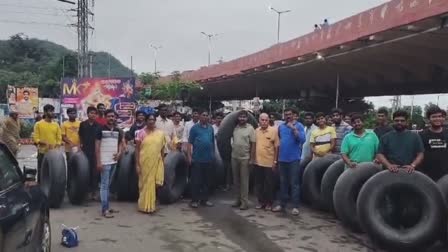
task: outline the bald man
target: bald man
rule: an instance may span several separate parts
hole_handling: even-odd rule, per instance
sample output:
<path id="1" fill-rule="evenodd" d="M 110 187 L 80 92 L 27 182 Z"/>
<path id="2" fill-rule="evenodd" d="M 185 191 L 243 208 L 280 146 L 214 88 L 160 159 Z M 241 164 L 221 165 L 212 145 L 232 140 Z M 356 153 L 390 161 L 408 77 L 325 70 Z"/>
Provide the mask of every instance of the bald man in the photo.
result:
<path id="1" fill-rule="evenodd" d="M 259 118 L 260 127 L 256 129 L 256 139 L 255 162 L 256 166 L 255 171 L 256 190 L 258 199 L 258 204 L 255 208 L 259 209 L 272 210 L 272 206 L 274 197 L 274 174 L 277 164 L 279 144 L 279 135 L 276 127 L 269 126 L 269 115 L 265 113 L 262 113 Z"/>

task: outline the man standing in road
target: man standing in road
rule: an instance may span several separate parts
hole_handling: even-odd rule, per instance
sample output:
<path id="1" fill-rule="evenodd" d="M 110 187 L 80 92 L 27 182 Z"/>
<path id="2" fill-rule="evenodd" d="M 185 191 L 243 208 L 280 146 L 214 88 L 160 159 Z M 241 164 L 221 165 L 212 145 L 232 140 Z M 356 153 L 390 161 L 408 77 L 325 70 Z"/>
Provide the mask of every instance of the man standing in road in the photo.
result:
<path id="1" fill-rule="evenodd" d="M 434 105 L 434 106 L 429 107 L 426 113 L 426 116 L 430 123 L 430 127 L 424 131 L 420 132 L 420 136 L 422 140 L 425 150 L 424 155 L 425 157 L 422 165 L 420 171 L 426 174 L 436 182 L 442 177 L 448 173 L 448 150 L 447 146 L 448 140 L 448 130 L 443 128 L 444 119 L 443 112 L 439 107 Z"/>
<path id="2" fill-rule="evenodd" d="M 145 122 L 146 114 L 144 111 L 140 110 L 136 112 L 135 117 L 136 115 L 136 120 L 129 130 L 125 135 L 126 140 L 127 142 L 134 141 L 136 134 L 137 131 L 143 129 L 145 126 Z"/>
<path id="3" fill-rule="evenodd" d="M 105 106 L 103 103 L 98 103 L 96 109 L 97 107 L 97 113 L 96 122 L 101 126 L 105 126 L 107 124 L 107 120 L 105 116 L 106 107 Z"/>
<path id="4" fill-rule="evenodd" d="M 164 132 L 166 140 L 165 154 L 166 154 L 172 149 L 171 147 L 176 137 L 174 124 L 173 121 L 168 118 L 168 106 L 164 104 L 160 104 L 162 105 L 159 105 L 159 115 L 156 120 L 156 127 Z"/>
<path id="5" fill-rule="evenodd" d="M 109 109 L 104 112 L 107 121 L 107 125 L 101 127 L 97 132 L 95 144 L 95 148 L 97 164 L 97 168 L 100 173 L 101 182 L 100 183 L 100 192 L 102 216 L 106 218 L 114 218 L 113 213 L 118 212 L 110 208 L 109 203 L 109 188 L 113 178 L 117 162 L 120 158 L 123 152 L 123 147 L 124 139 L 122 130 L 116 127 L 116 123 L 117 115 L 113 110 Z"/>
<path id="6" fill-rule="evenodd" d="M 77 112 L 75 108 L 68 108 L 67 113 L 69 120 L 64 122 L 61 127 L 62 137 L 62 139 L 65 144 L 65 150 L 66 154 L 67 162 L 68 163 L 70 156 L 71 151 L 78 152 L 77 148 L 78 148 L 80 143 L 79 134 L 80 123 L 77 119 Z"/>
<path id="7" fill-rule="evenodd" d="M 188 147 L 190 131 L 191 131 L 192 127 L 198 123 L 200 114 L 199 113 L 198 109 L 194 108 L 193 108 L 191 120 L 185 123 L 182 142 L 183 142 L 185 146 L 184 148 L 186 149 Z"/>
<path id="8" fill-rule="evenodd" d="M 233 132 L 232 143 L 231 162 L 234 186 L 236 197 L 235 203 L 232 206 L 236 208 L 238 207 L 242 210 L 247 210 L 249 201 L 248 197 L 249 191 L 249 177 L 250 173 L 249 168 L 249 163 L 254 163 L 255 153 L 255 144 L 256 140 L 254 127 L 247 123 L 248 117 L 248 111 L 243 110 L 238 113 L 238 123 Z"/>
<path id="9" fill-rule="evenodd" d="M 399 168 L 404 168 L 410 173 L 414 171 L 422 162 L 424 157 L 424 147 L 419 135 L 408 130 L 407 129 L 407 125 L 409 116 L 407 112 L 399 110 L 399 111 L 394 112 L 393 116 L 394 126 L 393 124 L 394 130 L 381 137 L 377 158 L 380 163 L 391 172 L 398 172 Z"/>
<path id="10" fill-rule="evenodd" d="M 343 115 L 343 111 L 340 109 L 336 108 L 332 110 L 332 115 L 331 113 L 333 125 L 334 129 L 335 127 L 336 135 L 337 135 L 336 142 L 334 150 L 334 153 L 339 154 L 341 151 L 341 145 L 344 138 L 346 134 L 352 130 L 352 127 L 348 124 L 342 120 Z"/>
<path id="11" fill-rule="evenodd" d="M 312 131 L 310 138 L 310 144 L 311 150 L 313 154 L 313 158 L 322 157 L 333 152 L 336 142 L 336 137 L 337 137 L 335 129 L 331 126 L 327 126 L 327 121 L 324 113 L 320 112 L 316 114 L 316 120 L 318 128 Z"/>
<path id="12" fill-rule="evenodd" d="M 182 122 L 182 116 L 180 112 L 176 111 L 175 111 L 173 115 L 173 122 L 175 129 L 176 136 L 177 140 L 181 141 L 183 138 L 184 126 Z"/>
<path id="13" fill-rule="evenodd" d="M 305 141 L 305 133 L 303 125 L 293 119 L 293 114 L 298 112 L 290 108 L 284 111 L 285 123 L 280 124 L 278 129 L 280 140 L 279 156 L 280 188 L 281 197 L 280 204 L 273 209 L 274 212 L 280 212 L 285 210 L 288 198 L 289 198 L 289 190 L 291 190 L 292 214 L 295 215 L 299 215 L 300 180 L 299 164 L 301 158 L 302 146 Z"/>
<path id="14" fill-rule="evenodd" d="M 306 112 L 304 116 L 304 127 L 306 139 L 306 141 L 303 145 L 302 152 L 301 160 L 310 159 L 311 159 L 313 154 L 310 146 L 311 134 L 314 130 L 318 128 L 314 123 L 315 122 L 315 118 L 314 113 L 310 112 Z"/>
<path id="15" fill-rule="evenodd" d="M 379 143 L 379 139 L 373 131 L 368 131 L 364 129 L 364 125 L 363 123 L 362 116 L 358 114 L 353 114 L 351 117 L 351 123 L 355 130 L 347 134 L 342 143 L 341 150 L 342 158 L 346 164 L 346 168 L 356 168 L 357 164 L 364 162 L 372 162 L 375 158 L 377 151 Z"/>
<path id="16" fill-rule="evenodd" d="M 255 160 L 256 167 L 255 170 L 255 180 L 258 203 L 255 209 L 264 209 L 271 212 L 274 196 L 274 171 L 277 165 L 279 144 L 279 138 L 277 129 L 273 127 L 269 126 L 269 117 L 267 113 L 262 113 L 259 118 L 260 127 L 256 129 L 256 137 Z"/>
<path id="17" fill-rule="evenodd" d="M 2 123 L 0 132 L 1 134 L 1 138 L 0 138 L 3 143 L 5 143 L 14 156 L 17 156 L 18 153 L 20 148 L 20 123 L 18 120 L 18 113 L 16 112 L 10 112 L 9 117 Z"/>
<path id="18" fill-rule="evenodd" d="M 187 153 L 188 163 L 192 165 L 191 172 L 192 196 L 192 200 L 190 204 L 191 208 L 198 208 L 200 204 L 211 208 L 214 205 L 208 200 L 209 182 L 213 172 L 211 164 L 214 159 L 215 151 L 213 127 L 208 123 L 209 119 L 208 111 L 204 110 L 200 112 L 200 121 L 192 127 L 189 136 L 189 143 Z"/>
<path id="19" fill-rule="evenodd" d="M 98 188 L 99 178 L 99 174 L 97 170 L 96 156 L 95 147 L 95 141 L 97 133 L 101 126 L 96 122 L 97 113 L 97 109 L 93 106 L 87 107 L 87 113 L 88 119 L 80 123 L 79 131 L 80 147 L 86 156 L 88 160 L 89 164 L 90 176 L 90 180 L 88 185 L 90 194 L 90 199 L 94 201 L 97 197 L 96 193 Z"/>
<path id="20" fill-rule="evenodd" d="M 383 107 L 382 107 L 378 109 L 376 116 L 377 126 L 374 130 L 375 134 L 377 135 L 380 140 L 382 136 L 391 131 L 394 130 L 392 126 L 389 125 L 388 120 L 389 113 L 387 108 Z"/>
<path id="21" fill-rule="evenodd" d="M 62 141 L 61 129 L 57 122 L 53 122 L 54 112 L 54 108 L 52 105 L 48 104 L 43 107 L 44 113 L 45 118 L 35 124 L 33 138 L 34 142 L 38 147 L 38 170 L 38 182 L 42 181 L 41 180 L 41 169 L 42 161 L 44 156 L 49 150 L 54 149 L 62 145 Z"/>

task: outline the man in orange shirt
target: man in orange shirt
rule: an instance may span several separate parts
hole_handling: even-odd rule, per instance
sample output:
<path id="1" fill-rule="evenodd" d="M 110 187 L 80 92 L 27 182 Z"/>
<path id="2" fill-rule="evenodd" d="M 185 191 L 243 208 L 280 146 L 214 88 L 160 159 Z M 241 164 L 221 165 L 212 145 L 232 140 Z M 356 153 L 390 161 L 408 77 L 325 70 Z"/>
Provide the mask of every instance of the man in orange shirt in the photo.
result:
<path id="1" fill-rule="evenodd" d="M 272 210 L 272 207 L 274 195 L 273 180 L 278 158 L 279 140 L 278 132 L 276 128 L 269 125 L 270 122 L 268 114 L 262 113 L 259 118 L 260 127 L 256 129 L 256 140 L 255 161 L 256 165 L 255 172 L 255 176 L 256 190 L 259 204 L 256 207 L 256 209 L 264 209 L 268 211 Z"/>

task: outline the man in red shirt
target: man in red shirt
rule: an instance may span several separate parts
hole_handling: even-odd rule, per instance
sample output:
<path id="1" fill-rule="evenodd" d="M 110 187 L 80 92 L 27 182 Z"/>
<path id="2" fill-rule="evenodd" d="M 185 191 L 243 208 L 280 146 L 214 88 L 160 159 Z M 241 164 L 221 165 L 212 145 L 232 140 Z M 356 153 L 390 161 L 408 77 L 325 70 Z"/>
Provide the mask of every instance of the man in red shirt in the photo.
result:
<path id="1" fill-rule="evenodd" d="M 105 117 L 104 113 L 106 110 L 106 108 L 104 104 L 102 103 L 98 103 L 100 104 L 97 104 L 98 115 L 96 119 L 96 121 L 99 125 L 104 126 L 107 124 L 107 119 Z"/>

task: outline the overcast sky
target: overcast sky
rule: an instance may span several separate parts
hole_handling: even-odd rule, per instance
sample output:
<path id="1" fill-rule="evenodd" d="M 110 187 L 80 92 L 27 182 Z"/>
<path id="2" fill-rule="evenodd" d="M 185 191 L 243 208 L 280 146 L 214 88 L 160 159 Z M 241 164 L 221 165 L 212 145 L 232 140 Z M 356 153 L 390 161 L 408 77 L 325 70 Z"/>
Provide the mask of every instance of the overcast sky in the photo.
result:
<path id="1" fill-rule="evenodd" d="M 268 47 L 276 42 L 277 15 L 268 10 L 268 5 L 280 10 L 289 9 L 293 11 L 282 16 L 281 41 L 292 39 L 312 31 L 314 23 L 321 23 L 324 18 L 328 18 L 331 23 L 386 2 L 385 0 L 232 0 L 96 0 L 92 10 L 95 14 L 92 25 L 95 29 L 90 40 L 90 49 L 96 51 L 109 51 L 129 68 L 132 55 L 134 70 L 139 73 L 154 70 L 154 59 L 153 50 L 149 47 L 150 43 L 164 47 L 158 52 L 158 69 L 163 74 L 168 74 L 175 70 L 191 70 L 207 64 L 207 40 L 200 32 L 215 33 L 219 34 L 213 42 L 212 55 L 212 64 L 221 58 L 225 61 L 245 55 Z M 53 0 L 0 0 L 0 39 L 5 39 L 14 34 L 22 32 L 29 36 L 56 42 L 74 50 L 77 48 L 76 29 L 64 26 L 76 22 L 75 13 L 68 11 L 73 6 Z M 415 96 L 414 104 L 422 105 L 430 101 L 436 102 L 437 94 L 428 96 Z M 368 98 L 378 106 L 390 106 L 390 97 Z M 446 107 L 448 103 L 448 96 L 442 95 L 439 100 L 441 106 Z M 402 105 L 410 105 L 411 101 L 410 97 L 403 97 Z"/>

